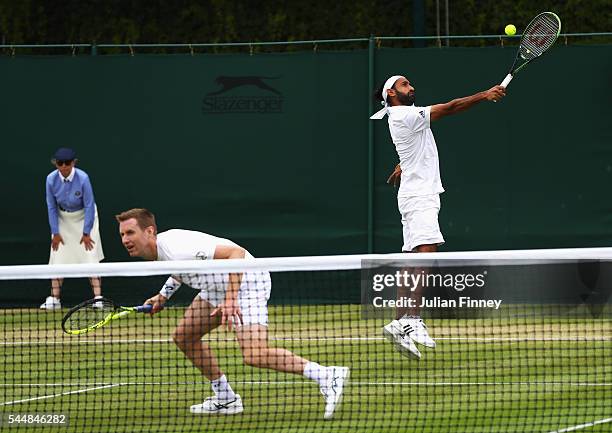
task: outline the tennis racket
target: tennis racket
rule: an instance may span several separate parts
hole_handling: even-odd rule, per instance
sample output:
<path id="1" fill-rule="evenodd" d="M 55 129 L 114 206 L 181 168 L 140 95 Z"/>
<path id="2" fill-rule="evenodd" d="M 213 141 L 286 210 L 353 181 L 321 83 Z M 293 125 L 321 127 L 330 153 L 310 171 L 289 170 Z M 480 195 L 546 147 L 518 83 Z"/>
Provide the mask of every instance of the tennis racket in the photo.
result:
<path id="1" fill-rule="evenodd" d="M 518 51 L 509 73 L 504 79 L 500 85 L 506 88 L 515 74 L 533 60 L 539 57 L 551 47 L 553 46 L 560 33 L 561 27 L 561 22 L 559 17 L 555 14 L 551 12 L 543 12 L 536 16 L 527 26 L 521 37 Z"/>
<path id="2" fill-rule="evenodd" d="M 105 298 L 89 299 L 83 302 L 69 310 L 62 320 L 62 328 L 64 332 L 73 335 L 83 334 L 97 329 L 107 324 L 113 320 L 123 317 L 133 312 L 138 312 L 147 313 L 151 311 L 153 306 L 149 305 L 130 307 L 119 306 L 109 299 Z"/>

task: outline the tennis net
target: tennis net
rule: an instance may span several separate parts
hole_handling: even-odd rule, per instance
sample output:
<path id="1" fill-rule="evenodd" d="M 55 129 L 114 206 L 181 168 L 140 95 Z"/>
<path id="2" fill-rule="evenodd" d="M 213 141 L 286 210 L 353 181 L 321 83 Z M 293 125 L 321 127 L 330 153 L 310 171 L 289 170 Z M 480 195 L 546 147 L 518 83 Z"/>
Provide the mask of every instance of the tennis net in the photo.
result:
<path id="1" fill-rule="evenodd" d="M 0 431 L 22 431 L 42 425 L 66 432 L 267 432 L 271 431 L 432 432 L 529 432 L 610 431 L 612 424 L 612 248 L 312 257 L 176 262 L 143 262 L 48 266 L 0 266 L 0 346 L 3 353 L 0 372 Z M 73 307 L 92 296 L 85 276 L 102 276 L 104 297 L 121 306 L 139 305 L 157 294 L 169 275 L 206 291 L 203 295 L 189 287 L 180 288 L 153 317 L 133 312 L 87 332 L 72 336 L 62 330 L 62 320 Z M 242 324 L 236 332 L 222 327 L 205 332 L 217 322 L 209 305 L 222 304 L 236 274 L 240 279 L 238 295 Z M 49 278 L 66 278 L 59 308 L 40 309 L 39 305 L 48 294 Z M 114 313 L 100 308 L 90 313 L 98 320 Z M 198 309 L 188 308 L 196 297 Z M 214 390 L 203 371 L 215 381 Z"/>

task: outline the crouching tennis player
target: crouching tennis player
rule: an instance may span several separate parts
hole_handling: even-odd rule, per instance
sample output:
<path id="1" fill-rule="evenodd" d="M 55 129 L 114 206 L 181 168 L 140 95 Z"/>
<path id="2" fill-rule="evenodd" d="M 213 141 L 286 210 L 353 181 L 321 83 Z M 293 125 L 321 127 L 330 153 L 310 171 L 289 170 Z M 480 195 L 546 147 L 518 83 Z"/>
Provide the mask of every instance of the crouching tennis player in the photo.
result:
<path id="1" fill-rule="evenodd" d="M 182 283 L 200 291 L 188 308 L 173 334 L 173 339 L 180 349 L 211 383 L 214 396 L 208 398 L 202 403 L 191 406 L 190 411 L 197 414 L 235 414 L 243 412 L 242 398 L 235 393 L 221 370 L 211 349 L 201 337 L 221 325 L 226 325 L 228 329 L 235 328 L 237 339 L 246 365 L 301 375 L 318 383 L 325 400 L 324 419 L 331 419 L 341 400 L 343 388 L 349 377 L 348 367 L 323 366 L 298 356 L 284 349 L 269 347 L 267 330 L 268 320 L 267 302 L 271 292 L 271 281 L 269 273 L 262 270 L 243 273 L 221 274 L 179 274 L 170 276 L 159 293 L 145 302 L 153 305 L 152 314 L 159 312 L 170 297 L 175 293 Z M 146 209 L 131 209 L 116 216 L 122 242 L 130 256 L 159 261 L 186 260 L 236 259 L 253 257 L 248 251 L 229 240 L 195 231 L 173 229 L 158 234 L 154 215 Z"/>

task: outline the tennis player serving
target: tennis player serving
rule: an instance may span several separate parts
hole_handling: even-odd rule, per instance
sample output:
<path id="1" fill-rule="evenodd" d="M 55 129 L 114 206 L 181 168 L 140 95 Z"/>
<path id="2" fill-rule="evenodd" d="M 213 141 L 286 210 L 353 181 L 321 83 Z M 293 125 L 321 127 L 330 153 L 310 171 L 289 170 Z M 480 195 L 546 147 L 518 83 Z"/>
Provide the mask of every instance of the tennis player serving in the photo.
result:
<path id="1" fill-rule="evenodd" d="M 374 98 L 382 103 L 383 108 L 369 118 L 381 119 L 388 114 L 388 124 L 391 137 L 396 149 L 400 162 L 387 182 L 395 184 L 400 183 L 397 200 L 403 228 L 403 252 L 435 252 L 444 239 L 439 228 L 438 217 L 440 206 L 439 194 L 444 192 L 440 176 L 437 146 L 431 128 L 431 122 L 465 110 L 483 101 L 497 102 L 505 96 L 505 88 L 499 85 L 473 95 L 456 99 L 446 103 L 429 106 L 415 106 L 415 89 L 405 76 L 396 75 L 387 79 L 383 85 L 375 91 Z M 383 333 L 395 346 L 398 351 L 408 357 L 420 358 L 421 354 L 415 343 L 431 348 L 435 348 L 435 342 L 429 335 L 426 327 L 420 317 L 420 308 L 406 308 L 397 308 L 395 319 L 383 328 Z M 414 299 L 416 305 L 420 305 L 423 287 L 416 287 L 410 295 L 398 289 L 398 297 L 409 296 Z M 413 269 L 416 274 L 425 273 L 427 269 Z"/>
<path id="2" fill-rule="evenodd" d="M 349 371 L 347 367 L 323 366 L 300 357 L 284 349 L 270 347 L 268 341 L 268 315 L 267 304 L 271 289 L 271 280 L 268 272 L 254 271 L 245 273 L 219 274 L 179 274 L 170 276 L 159 293 L 144 303 L 153 305 L 152 314 L 159 312 L 167 301 L 183 283 L 199 291 L 173 333 L 173 339 L 180 349 L 211 383 L 214 396 L 208 398 L 202 403 L 191 406 L 190 411 L 197 414 L 236 414 L 244 411 L 241 397 L 235 393 L 221 370 L 211 349 L 202 337 L 221 325 L 234 330 L 246 365 L 301 375 L 318 383 L 325 398 L 324 419 L 331 419 L 341 400 L 344 385 L 348 379 Z M 196 231 L 173 229 L 158 234 L 154 215 L 146 209 L 132 209 L 116 215 L 122 242 L 130 256 L 159 261 L 180 260 L 207 260 L 253 258 L 250 253 L 232 241 Z"/>

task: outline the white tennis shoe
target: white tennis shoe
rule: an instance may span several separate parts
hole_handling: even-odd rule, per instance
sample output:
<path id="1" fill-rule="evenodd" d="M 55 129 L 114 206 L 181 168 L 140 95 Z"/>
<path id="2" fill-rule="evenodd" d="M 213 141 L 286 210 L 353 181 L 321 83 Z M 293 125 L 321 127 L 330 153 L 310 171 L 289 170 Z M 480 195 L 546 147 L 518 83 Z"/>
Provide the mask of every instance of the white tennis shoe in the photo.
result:
<path id="1" fill-rule="evenodd" d="M 398 321 L 402 328 L 403 332 L 409 336 L 413 341 L 417 343 L 425 346 L 429 348 L 435 348 L 436 344 L 434 340 L 428 335 L 427 327 L 424 323 L 421 318 L 412 318 L 404 317 L 398 320 Z"/>
<path id="2" fill-rule="evenodd" d="M 383 327 L 383 334 L 395 347 L 401 354 L 409 358 L 421 359 L 421 354 L 416 345 L 410 336 L 404 332 L 404 328 L 398 320 L 394 320 Z"/>
<path id="3" fill-rule="evenodd" d="M 190 412 L 194 414 L 237 414 L 243 412 L 243 406 L 241 398 L 237 393 L 234 400 L 226 401 L 221 401 L 215 396 L 207 398 L 203 403 L 190 406 Z"/>
<path id="4" fill-rule="evenodd" d="M 328 420 L 333 418 L 334 413 L 342 401 L 343 391 L 344 385 L 347 383 L 350 373 L 349 367 L 329 366 L 329 375 L 326 384 L 320 388 L 321 392 L 325 399 L 326 404 L 325 408 L 324 419 Z"/>
<path id="5" fill-rule="evenodd" d="M 61 309 L 61 304 L 60 300 L 52 296 L 48 296 L 43 304 L 40 305 L 40 309 L 52 310 Z"/>

